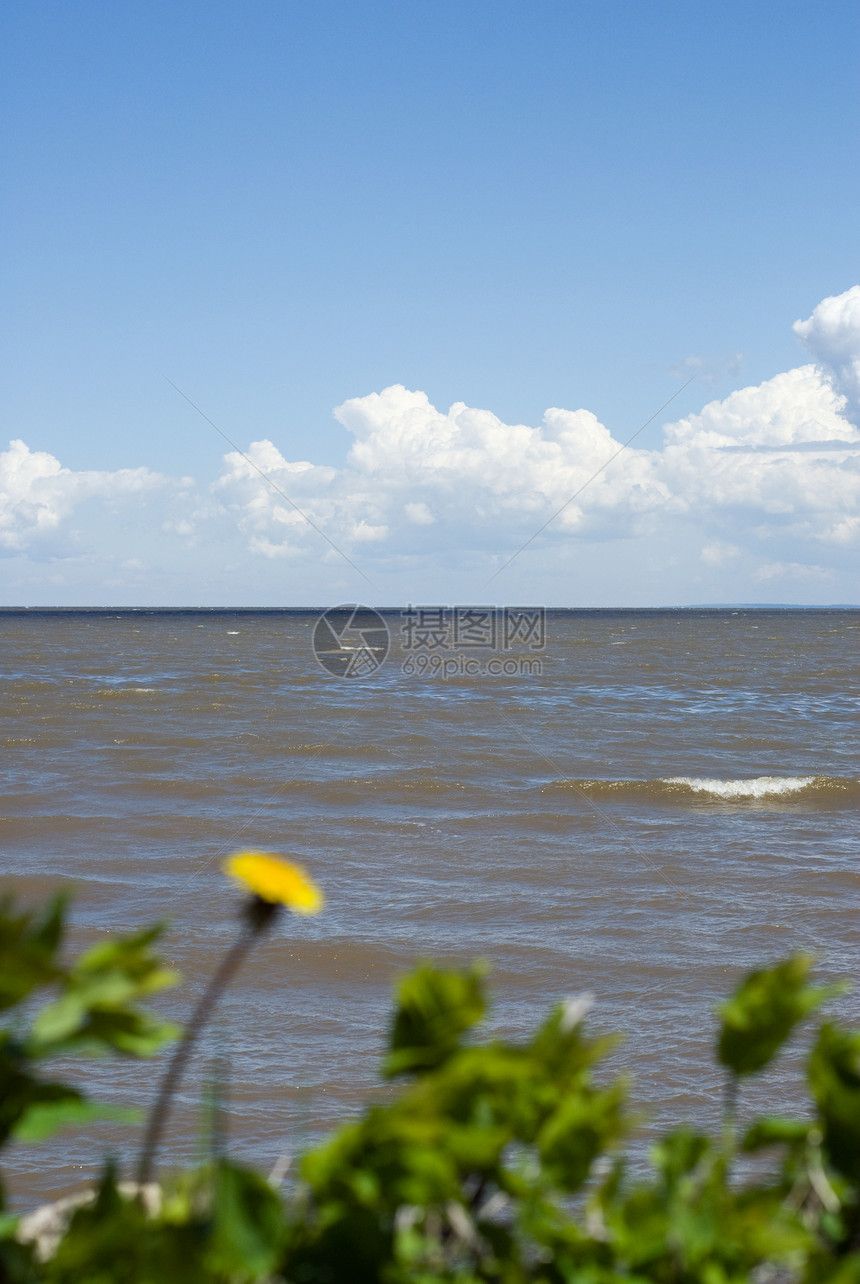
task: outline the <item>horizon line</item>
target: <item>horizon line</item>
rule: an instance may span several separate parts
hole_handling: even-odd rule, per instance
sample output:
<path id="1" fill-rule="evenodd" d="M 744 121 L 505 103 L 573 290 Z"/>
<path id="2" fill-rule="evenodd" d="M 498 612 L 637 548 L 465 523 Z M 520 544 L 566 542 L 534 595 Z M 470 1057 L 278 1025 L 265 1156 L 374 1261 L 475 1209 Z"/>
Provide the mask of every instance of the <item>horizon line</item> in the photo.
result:
<path id="1" fill-rule="evenodd" d="M 428 600 L 397 605 L 371 606 L 367 603 L 345 602 L 332 605 L 309 604 L 300 606 L 187 606 L 71 605 L 0 605 L 0 614 L 43 613 L 116 613 L 124 614 L 141 613 L 301 613 L 324 612 L 350 606 L 360 606 L 383 613 L 393 613 L 415 608 L 459 608 L 504 609 L 502 604 L 481 603 L 477 602 L 449 603 Z M 644 606 L 612 605 L 542 606 L 544 611 L 628 611 L 763 610 L 860 610 L 860 603 L 784 603 L 748 602 L 709 603 L 661 604 Z M 521 603 L 508 603 L 508 608 L 524 605 Z M 528 603 L 532 609 L 540 604 Z"/>

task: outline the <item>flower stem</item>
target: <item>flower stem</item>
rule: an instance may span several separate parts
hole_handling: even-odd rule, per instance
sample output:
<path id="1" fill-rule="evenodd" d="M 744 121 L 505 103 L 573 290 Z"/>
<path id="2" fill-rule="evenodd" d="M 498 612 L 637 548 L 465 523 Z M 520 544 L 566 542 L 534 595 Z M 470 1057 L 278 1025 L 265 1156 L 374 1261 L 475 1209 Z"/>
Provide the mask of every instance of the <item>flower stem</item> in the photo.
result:
<path id="1" fill-rule="evenodd" d="M 140 1188 L 151 1180 L 155 1159 L 169 1111 L 171 1099 L 177 1087 L 198 1036 L 208 1020 L 218 1000 L 263 929 L 263 923 L 255 921 L 249 917 L 242 932 L 227 952 L 210 980 L 193 1013 L 163 1077 L 158 1094 L 149 1116 L 137 1170 L 137 1183 Z"/>

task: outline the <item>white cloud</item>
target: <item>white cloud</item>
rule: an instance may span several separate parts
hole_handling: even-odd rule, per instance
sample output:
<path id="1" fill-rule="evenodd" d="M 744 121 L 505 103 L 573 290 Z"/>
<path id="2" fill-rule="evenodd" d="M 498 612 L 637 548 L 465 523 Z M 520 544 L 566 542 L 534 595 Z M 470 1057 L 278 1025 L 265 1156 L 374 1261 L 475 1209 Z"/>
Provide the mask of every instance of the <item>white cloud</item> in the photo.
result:
<path id="1" fill-rule="evenodd" d="M 417 525 L 424 526 L 434 524 L 435 518 L 426 504 L 422 502 L 411 502 L 404 505 L 404 510 L 409 520 Z"/>
<path id="2" fill-rule="evenodd" d="M 541 427 L 506 424 L 490 412 L 455 403 L 446 414 L 436 409 L 424 394 L 395 385 L 378 394 L 351 399 L 335 410 L 336 417 L 355 438 L 346 463 L 359 480 L 373 483 L 375 497 L 386 501 L 396 495 L 402 507 L 414 505 L 408 516 L 414 522 L 416 511 L 432 513 L 438 523 L 477 529 L 530 520 L 565 502 L 603 466 L 620 445 L 589 410 L 548 409 Z M 585 510 L 637 510 L 666 500 L 666 491 L 656 482 L 646 452 L 632 452 L 619 460 L 610 480 L 600 474 L 580 506 L 568 511 L 561 525 L 577 526 Z"/>
<path id="3" fill-rule="evenodd" d="M 845 402 L 821 367 L 807 365 L 734 393 L 667 427 L 662 451 L 627 449 L 603 469 L 621 445 L 590 411 L 549 409 L 539 427 L 506 424 L 490 412 L 455 403 L 446 413 L 433 406 L 425 394 L 397 385 L 344 403 L 335 414 L 354 439 L 343 470 L 291 466 L 266 442 L 267 457 L 277 462 L 269 474 L 337 543 L 373 542 L 380 551 L 441 550 L 453 547 L 495 551 L 527 538 L 582 487 L 586 489 L 553 521 L 543 540 L 557 543 L 573 536 L 593 541 L 647 534 L 682 516 L 711 528 L 709 548 L 735 546 L 737 534 L 760 532 L 763 516 L 808 538 L 849 542 L 860 505 L 860 433 L 842 414 Z M 228 457 L 228 471 L 218 486 L 236 507 L 240 527 L 260 531 L 287 519 L 278 497 L 259 476 Z M 704 553 L 705 563 L 724 564 L 726 556 Z M 301 518 L 294 512 L 289 520 L 302 540 Z"/>
<path id="4" fill-rule="evenodd" d="M 590 411 L 549 409 L 540 427 L 506 424 L 490 412 L 455 403 L 447 412 L 438 411 L 424 394 L 396 385 L 364 397 L 351 399 L 334 412 L 354 439 L 343 470 L 305 468 L 300 474 L 267 443 L 254 443 L 255 459 L 267 455 L 270 479 L 336 540 L 405 543 L 406 548 L 463 546 L 495 550 L 516 531 L 527 537 L 547 516 L 593 478 L 581 502 L 569 506 L 558 520 L 558 530 L 619 534 L 639 514 L 666 504 L 672 496 L 656 476 L 650 453 L 633 451 L 618 459 L 610 476 L 599 471 L 620 445 Z M 241 509 L 239 524 L 249 528 L 272 522 L 279 499 L 263 478 L 233 456 L 227 456 L 228 470 L 217 485 L 222 498 Z M 436 528 L 429 544 L 427 531 Z"/>
<path id="5" fill-rule="evenodd" d="M 740 548 L 735 545 L 715 540 L 703 548 L 700 554 L 701 560 L 712 566 L 722 566 L 731 562 L 739 556 L 741 552 Z"/>
<path id="6" fill-rule="evenodd" d="M 819 565 L 809 565 L 797 563 L 789 563 L 775 562 L 760 566 L 753 574 L 753 579 L 760 583 L 773 579 L 787 579 L 802 580 L 806 579 L 819 580 L 828 580 L 833 578 L 834 573 L 832 569 L 823 567 Z"/>
<path id="7" fill-rule="evenodd" d="M 106 526 L 119 515 L 128 525 L 130 499 L 136 499 L 135 548 L 116 549 L 116 563 L 153 565 L 149 547 L 156 537 L 168 543 L 176 560 L 191 556 L 217 580 L 219 567 L 281 563 L 294 577 L 303 567 L 315 586 L 320 567 L 344 569 L 319 532 L 376 575 L 430 565 L 492 569 L 557 513 L 527 556 L 532 567 L 545 546 L 553 550 L 553 565 L 578 548 L 577 566 L 598 556 L 592 549 L 665 544 L 653 560 L 666 576 L 711 577 L 742 601 L 745 584 L 821 580 L 843 566 L 850 547 L 860 543 L 860 430 L 851 416 L 860 388 L 860 286 L 824 301 L 795 329 L 816 360 L 754 386 L 742 388 L 665 427 L 662 449 L 626 449 L 589 410 L 548 409 L 540 425 L 507 424 L 493 413 L 457 402 L 446 411 L 434 407 L 425 393 L 397 385 L 343 402 L 334 414 L 351 439 L 342 468 L 290 460 L 268 439 L 225 455 L 221 477 L 209 488 L 140 468 L 106 472 L 75 472 L 17 440 L 0 457 L 0 545 L 10 556 L 68 557 L 87 546 L 79 531 L 85 511 L 91 511 L 88 534 L 109 561 L 113 553 Z"/>
<path id="8" fill-rule="evenodd" d="M 819 539 L 833 543 L 847 545 L 856 542 L 860 543 L 860 515 L 846 517 L 834 523 L 831 527 L 820 534 Z"/>
<path id="9" fill-rule="evenodd" d="M 794 331 L 812 354 L 819 365 L 831 372 L 835 388 L 847 398 L 849 416 L 856 424 L 860 415 L 860 285 L 856 285 L 841 295 L 828 297 L 820 302 L 807 320 L 794 322 Z"/>
<path id="10" fill-rule="evenodd" d="M 63 467 L 53 455 L 43 451 L 32 451 L 21 439 L 13 439 L 7 451 L 0 453 L 0 547 L 12 552 L 40 547 L 47 556 L 65 552 L 68 533 L 62 530 L 63 525 L 86 500 L 98 499 L 109 505 L 162 488 L 168 480 L 144 467 L 114 471 L 74 471 Z M 170 482 L 171 489 L 176 489 L 177 483 Z"/>
<path id="11" fill-rule="evenodd" d="M 722 401 L 712 401 L 702 411 L 667 427 L 664 434 L 668 445 L 698 445 L 713 448 L 776 448 L 837 440 L 848 432 L 846 439 L 860 442 L 860 434 L 849 425 L 842 414 L 846 399 L 837 394 L 824 374 L 815 365 L 806 365 L 777 376 L 757 386 L 747 387 L 734 392 Z"/>
<path id="12" fill-rule="evenodd" d="M 860 510 L 860 434 L 840 413 L 844 402 L 818 367 L 805 366 L 778 376 L 756 387 L 745 388 L 666 428 L 659 473 L 685 510 L 742 528 L 758 522 L 761 516 L 804 519 L 808 535 L 822 535 L 836 514 L 846 516 Z"/>

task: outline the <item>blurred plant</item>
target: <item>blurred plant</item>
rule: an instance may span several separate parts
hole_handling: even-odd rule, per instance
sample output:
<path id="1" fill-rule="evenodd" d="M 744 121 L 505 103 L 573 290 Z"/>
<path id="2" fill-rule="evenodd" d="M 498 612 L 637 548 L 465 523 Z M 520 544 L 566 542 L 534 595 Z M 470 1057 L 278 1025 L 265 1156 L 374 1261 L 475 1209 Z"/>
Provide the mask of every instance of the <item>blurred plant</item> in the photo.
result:
<path id="1" fill-rule="evenodd" d="M 4 1013 L 0 1036 L 0 1143 L 41 1141 L 63 1126 L 84 1124 L 100 1118 L 129 1119 L 130 1112 L 92 1102 L 79 1088 L 47 1076 L 42 1068 L 53 1059 L 77 1054 L 151 1057 L 178 1034 L 178 1029 L 139 1007 L 140 1001 L 175 983 L 178 975 L 164 968 L 151 949 L 164 929 L 159 925 L 95 945 L 71 964 L 61 959 L 66 933 L 66 898 L 57 895 L 40 911 L 18 908 L 10 896 L 0 900 L 0 1012 Z M 7 1237 L 11 1221 L 3 1215 L 4 1195 L 0 1184 L 0 1236 L 7 1235 L 0 1247 L 0 1281 L 6 1268 L 5 1258 L 21 1256 Z M 42 1006 L 37 1005 L 38 997 L 50 996 Z"/>
<path id="2" fill-rule="evenodd" d="M 272 854 L 249 851 L 235 854 L 225 864 L 224 871 L 250 895 L 241 908 L 241 933 L 225 955 L 209 982 L 191 1016 L 181 1041 L 169 1063 L 149 1118 L 138 1165 L 137 1182 L 142 1187 L 150 1181 L 157 1151 L 172 1099 L 197 1038 L 209 1019 L 219 998 L 228 986 L 252 947 L 272 925 L 283 907 L 300 914 L 315 914 L 323 907 L 323 897 L 318 888 L 301 868 Z"/>
<path id="3" fill-rule="evenodd" d="M 809 1059 L 810 1112 L 806 1119 L 760 1118 L 711 1136 L 685 1125 L 672 1130 L 652 1148 L 652 1173 L 629 1178 L 621 1147 L 631 1125 L 625 1080 L 608 1076 L 600 1064 L 614 1042 L 586 1032 L 589 995 L 556 1006 L 532 1036 L 521 1041 L 475 1037 L 488 1005 L 482 968 L 441 969 L 425 963 L 400 983 L 382 1070 L 401 1089 L 389 1102 L 372 1106 L 305 1157 L 286 1200 L 258 1175 L 218 1153 L 205 1167 L 179 1175 L 138 1199 L 109 1165 L 99 1188 L 40 1253 L 16 1238 L 10 1218 L 0 1240 L 0 1279 L 25 1284 L 365 1284 L 682 1284 L 856 1284 L 860 1279 L 860 1036 L 827 1022 L 820 1027 Z M 801 1021 L 837 990 L 809 985 L 811 960 L 801 955 L 749 975 L 722 1007 L 715 1052 L 733 1081 L 765 1071 Z M 54 982 L 51 911 L 18 929 L 12 916 L 4 947 L 9 960 L 22 959 L 7 993 Z M 275 902 L 259 890 L 273 868 L 255 863 L 232 870 L 265 906 L 246 905 L 243 939 L 257 939 L 252 914 L 271 918 Z"/>
<path id="4" fill-rule="evenodd" d="M 828 1000 L 844 992 L 844 984 L 815 988 L 806 983 L 814 961 L 809 954 L 798 954 L 769 969 L 756 969 L 748 975 L 729 1000 L 719 1006 L 722 1023 L 717 1050 L 719 1062 L 728 1070 L 725 1119 L 727 1126 L 733 1127 L 737 1104 L 738 1085 L 742 1077 L 757 1073 L 775 1057 L 798 1023 Z"/>
<path id="5" fill-rule="evenodd" d="M 22 1141 L 40 1140 L 66 1124 L 87 1122 L 109 1109 L 88 1100 L 78 1088 L 42 1077 L 39 1067 L 50 1059 L 77 1053 L 93 1054 L 118 1053 L 135 1057 L 151 1057 L 179 1031 L 137 1006 L 139 1000 L 177 982 L 178 976 L 163 967 L 151 949 L 163 930 L 161 925 L 95 945 L 69 966 L 60 957 L 65 935 L 65 899 L 57 896 L 40 912 L 17 909 L 9 897 L 0 902 L 0 1009 L 8 1015 L 0 1034 L 0 1144 L 10 1138 Z M 55 991 L 55 998 L 36 1010 L 30 1001 L 38 991 Z"/>

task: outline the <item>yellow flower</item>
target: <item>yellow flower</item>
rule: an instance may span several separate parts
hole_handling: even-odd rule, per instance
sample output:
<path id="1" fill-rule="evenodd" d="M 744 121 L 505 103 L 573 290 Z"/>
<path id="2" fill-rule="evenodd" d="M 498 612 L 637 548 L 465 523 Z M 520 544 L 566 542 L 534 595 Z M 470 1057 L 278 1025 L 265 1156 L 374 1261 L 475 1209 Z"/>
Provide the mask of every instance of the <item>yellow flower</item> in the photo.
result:
<path id="1" fill-rule="evenodd" d="M 268 903 L 285 905 L 292 911 L 302 914 L 315 914 L 323 908 L 324 899 L 320 890 L 309 876 L 300 867 L 273 854 L 254 851 L 243 851 L 235 854 L 228 859 L 223 868 L 226 873 L 247 890 Z"/>

